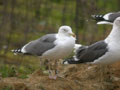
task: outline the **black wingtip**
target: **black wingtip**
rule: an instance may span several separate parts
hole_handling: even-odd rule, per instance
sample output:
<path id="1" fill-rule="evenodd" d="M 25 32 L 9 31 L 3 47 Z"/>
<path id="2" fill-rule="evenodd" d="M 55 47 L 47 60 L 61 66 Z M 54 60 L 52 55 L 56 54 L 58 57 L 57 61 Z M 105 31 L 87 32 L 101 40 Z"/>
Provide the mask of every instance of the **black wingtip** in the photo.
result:
<path id="1" fill-rule="evenodd" d="M 70 58 L 72 59 L 65 59 L 63 62 L 63 64 L 78 64 L 83 63 L 79 61 L 75 61 L 74 58 Z"/>
<path id="2" fill-rule="evenodd" d="M 103 16 L 105 15 L 91 15 L 92 18 L 97 21 L 103 21 L 104 20 Z"/>
<path id="3" fill-rule="evenodd" d="M 14 49 L 16 50 L 11 50 L 14 54 L 21 53 L 22 53 L 21 50 L 22 49 Z"/>

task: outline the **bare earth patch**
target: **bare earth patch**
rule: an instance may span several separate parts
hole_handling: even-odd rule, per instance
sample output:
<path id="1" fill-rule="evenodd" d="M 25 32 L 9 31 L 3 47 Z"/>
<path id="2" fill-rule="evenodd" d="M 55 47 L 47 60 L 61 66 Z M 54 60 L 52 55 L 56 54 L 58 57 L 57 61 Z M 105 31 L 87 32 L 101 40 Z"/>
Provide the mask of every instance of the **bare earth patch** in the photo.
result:
<path id="1" fill-rule="evenodd" d="M 81 65 L 60 65 L 59 68 L 60 72 L 59 72 L 62 77 L 60 77 L 55 80 L 50 80 L 48 77 L 48 75 L 43 74 L 41 70 L 36 70 L 33 74 L 29 75 L 29 78 L 25 79 L 20 79 L 15 77 L 9 78 L 5 78 L 0 80 L 0 90 L 120 90 L 120 63 L 117 63 L 110 66 L 106 66 L 92 65 L 79 64 Z"/>

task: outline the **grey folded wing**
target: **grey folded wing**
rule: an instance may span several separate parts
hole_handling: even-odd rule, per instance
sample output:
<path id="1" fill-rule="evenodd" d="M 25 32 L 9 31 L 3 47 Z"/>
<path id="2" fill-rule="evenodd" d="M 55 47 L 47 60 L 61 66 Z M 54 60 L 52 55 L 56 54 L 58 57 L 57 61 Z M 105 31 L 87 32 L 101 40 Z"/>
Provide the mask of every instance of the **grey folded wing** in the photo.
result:
<path id="1" fill-rule="evenodd" d="M 45 52 L 55 47 L 56 45 L 55 46 L 54 42 L 56 39 L 56 34 L 48 34 L 36 40 L 32 41 L 26 45 L 25 44 L 24 50 L 27 52 L 24 54 L 30 54 L 40 56 Z"/>
<path id="2" fill-rule="evenodd" d="M 77 50 L 76 57 L 80 60 L 78 62 L 82 63 L 87 62 L 92 62 L 102 56 L 105 55 L 105 54 L 108 50 L 107 44 L 103 41 L 98 41 L 100 42 L 96 42 L 96 43 L 91 45 L 87 47 L 88 46 L 84 47 L 86 46 L 80 47 L 81 48 Z"/>
<path id="3" fill-rule="evenodd" d="M 112 22 L 118 17 L 120 17 L 120 12 L 113 12 L 115 13 L 111 13 L 109 16 L 109 21 Z"/>

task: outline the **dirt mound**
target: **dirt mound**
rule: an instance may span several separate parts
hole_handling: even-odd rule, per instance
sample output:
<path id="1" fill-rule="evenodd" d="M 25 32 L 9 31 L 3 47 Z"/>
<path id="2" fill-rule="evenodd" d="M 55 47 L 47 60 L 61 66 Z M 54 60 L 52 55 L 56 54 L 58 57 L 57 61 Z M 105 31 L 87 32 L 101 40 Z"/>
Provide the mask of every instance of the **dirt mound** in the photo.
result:
<path id="1" fill-rule="evenodd" d="M 14 77 L 15 78 L 6 78 L 0 81 L 0 90 L 28 90 L 26 84 L 25 85 L 24 80 L 20 79 L 18 79 Z"/>
<path id="2" fill-rule="evenodd" d="M 82 64 L 78 65 L 60 65 L 59 70 L 61 71 L 59 72 L 62 77 L 58 77 L 57 80 L 50 80 L 46 74 L 43 74 L 41 70 L 37 70 L 26 79 L 19 79 L 15 77 L 11 78 L 5 78 L 0 81 L 0 90 L 120 90 L 120 71 L 119 67 L 120 63 L 118 65 L 118 63 L 111 66 L 107 66 L 91 65 L 86 65 Z"/>

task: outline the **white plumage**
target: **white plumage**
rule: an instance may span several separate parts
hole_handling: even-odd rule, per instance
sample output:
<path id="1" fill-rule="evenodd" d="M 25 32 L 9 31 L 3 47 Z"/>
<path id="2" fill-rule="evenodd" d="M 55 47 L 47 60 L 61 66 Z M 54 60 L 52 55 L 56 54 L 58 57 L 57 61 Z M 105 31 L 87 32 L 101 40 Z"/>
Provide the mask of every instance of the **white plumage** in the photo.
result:
<path id="1" fill-rule="evenodd" d="M 82 46 L 80 45 L 78 49 L 75 49 L 75 54 L 72 59 L 65 60 L 63 63 L 66 64 L 73 64 L 88 63 L 88 62 L 94 64 L 111 64 L 115 62 L 120 61 L 120 17 L 119 17 L 114 21 L 112 30 L 111 32 L 105 40 L 99 41 L 91 45 L 87 46 Z"/>

